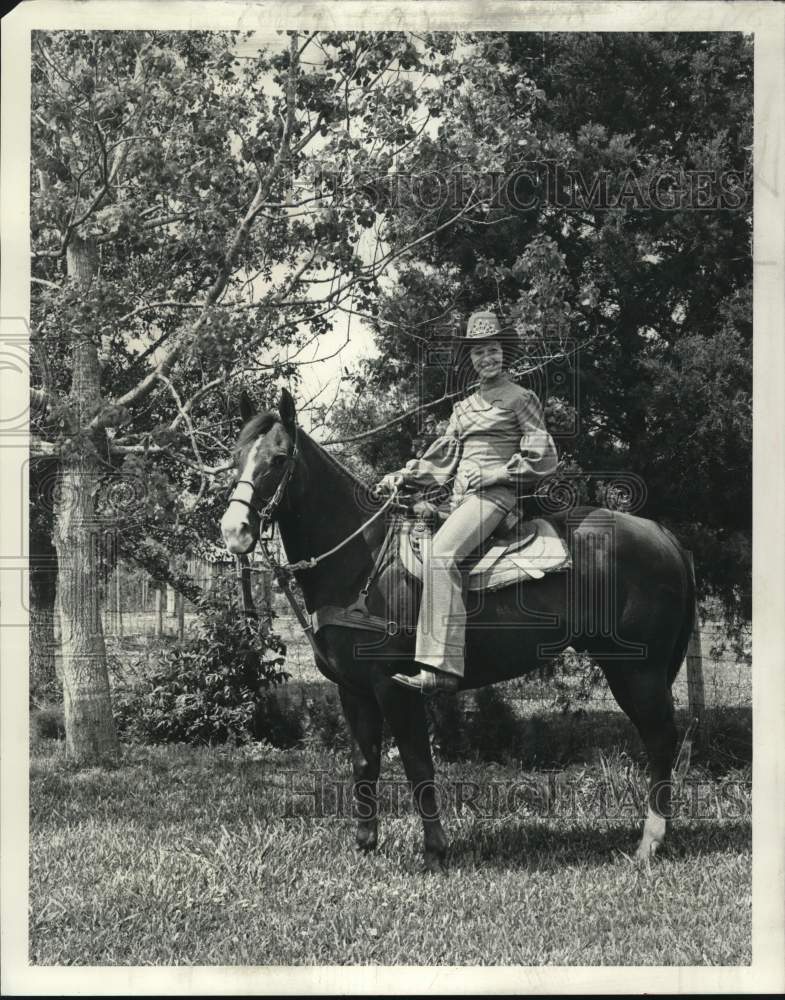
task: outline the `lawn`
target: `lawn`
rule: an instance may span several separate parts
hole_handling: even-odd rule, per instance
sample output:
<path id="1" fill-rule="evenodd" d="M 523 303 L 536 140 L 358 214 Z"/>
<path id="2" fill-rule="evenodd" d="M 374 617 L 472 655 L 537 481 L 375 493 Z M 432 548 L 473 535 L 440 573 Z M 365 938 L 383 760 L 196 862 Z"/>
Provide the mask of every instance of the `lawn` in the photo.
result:
<path id="1" fill-rule="evenodd" d="M 666 852 L 649 867 L 629 861 L 638 836 L 637 801 L 616 800 L 616 808 L 597 809 L 596 789 L 619 783 L 641 790 L 639 763 L 619 751 L 548 775 L 515 800 L 481 797 L 479 810 L 449 802 L 448 790 L 477 784 L 481 789 L 518 787 L 527 775 L 514 764 L 439 761 L 439 779 L 445 789 L 446 821 L 453 846 L 448 874 L 427 876 L 422 870 L 420 823 L 404 804 L 401 766 L 392 749 L 385 754 L 382 781 L 386 781 L 379 851 L 369 856 L 354 853 L 351 821 L 333 781 L 349 782 L 346 754 L 308 746 L 282 751 L 258 744 L 246 749 L 204 750 L 182 747 L 126 747 L 119 767 L 76 770 L 65 761 L 59 740 L 40 740 L 31 763 L 30 896 L 30 959 L 33 964 L 152 965 L 444 964 L 449 965 L 744 965 L 751 961 L 751 840 L 748 767 L 719 776 L 701 772 L 700 808 L 676 821 Z M 544 787 L 580 789 L 579 798 L 538 794 Z"/>

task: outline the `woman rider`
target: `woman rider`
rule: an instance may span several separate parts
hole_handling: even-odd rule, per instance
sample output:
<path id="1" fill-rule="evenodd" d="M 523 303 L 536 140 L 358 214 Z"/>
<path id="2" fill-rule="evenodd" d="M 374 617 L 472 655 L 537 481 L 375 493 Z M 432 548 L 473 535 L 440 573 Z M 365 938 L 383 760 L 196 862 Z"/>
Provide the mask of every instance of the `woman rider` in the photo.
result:
<path id="1" fill-rule="evenodd" d="M 459 561 L 476 549 L 514 507 L 520 487 L 529 487 L 553 473 L 557 465 L 556 448 L 545 426 L 541 404 L 534 393 L 515 384 L 506 374 L 511 352 L 518 342 L 514 334 L 503 333 L 496 314 L 484 311 L 470 315 L 466 335 L 461 341 L 459 359 L 468 353 L 480 385 L 475 393 L 456 403 L 444 434 L 433 442 L 421 458 L 409 461 L 403 469 L 384 476 L 378 487 L 388 489 L 406 484 L 427 488 L 453 481 L 449 515 L 433 538 L 430 563 L 423 571 L 423 590 L 418 621 L 415 658 L 420 670 L 416 675 L 394 674 L 393 681 L 422 693 L 456 690 L 464 671 L 465 606 Z"/>

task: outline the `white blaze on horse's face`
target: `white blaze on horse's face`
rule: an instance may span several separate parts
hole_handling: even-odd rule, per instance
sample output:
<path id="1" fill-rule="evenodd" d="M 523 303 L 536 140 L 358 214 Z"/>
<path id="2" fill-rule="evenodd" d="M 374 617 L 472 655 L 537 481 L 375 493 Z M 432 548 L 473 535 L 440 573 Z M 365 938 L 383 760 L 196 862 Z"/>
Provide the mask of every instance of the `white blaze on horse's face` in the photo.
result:
<path id="1" fill-rule="evenodd" d="M 273 495 L 285 470 L 291 444 L 291 440 L 280 423 L 275 423 L 269 431 L 260 435 L 253 443 L 238 468 L 238 481 L 221 522 L 221 530 L 228 550 L 234 554 L 248 554 L 258 541 L 259 519 L 258 512 Z"/>
<path id="2" fill-rule="evenodd" d="M 254 505 L 255 484 L 259 459 L 263 438 L 259 438 L 250 449 L 239 475 L 237 484 L 221 521 L 221 531 L 228 550 L 234 554 L 244 554 L 250 551 L 255 545 L 257 538 L 251 527 L 252 510 L 248 505 Z"/>

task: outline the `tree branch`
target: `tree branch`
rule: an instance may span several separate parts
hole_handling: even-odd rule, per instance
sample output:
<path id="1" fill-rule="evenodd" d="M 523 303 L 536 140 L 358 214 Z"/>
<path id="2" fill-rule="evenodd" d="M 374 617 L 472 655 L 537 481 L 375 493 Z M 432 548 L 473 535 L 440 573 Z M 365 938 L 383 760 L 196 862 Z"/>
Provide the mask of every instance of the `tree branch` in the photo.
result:
<path id="1" fill-rule="evenodd" d="M 77 219 L 69 223 L 63 238 L 63 252 L 65 252 L 70 240 L 72 233 L 92 215 L 108 192 L 109 188 L 108 183 L 105 182 L 84 213 Z"/>
<path id="2" fill-rule="evenodd" d="M 54 282 L 49 281 L 41 278 L 31 277 L 30 282 L 52 288 L 58 290 L 62 290 L 62 286 Z"/>
<path id="3" fill-rule="evenodd" d="M 178 213 L 162 218 L 148 221 L 141 224 L 140 228 L 144 230 L 151 230 L 155 228 L 190 218 L 190 213 Z M 102 234 L 96 238 L 96 243 L 103 244 L 111 241 L 117 238 L 119 230 L 115 230 L 110 232 Z"/>
<path id="4" fill-rule="evenodd" d="M 169 429 L 174 431 L 181 421 L 188 419 L 188 414 L 197 400 L 220 385 L 224 384 L 226 380 L 224 376 L 220 376 L 201 387 L 182 407 L 179 414 L 171 423 Z"/>
<path id="5" fill-rule="evenodd" d="M 59 456 L 59 448 L 51 442 L 48 442 L 36 437 L 31 437 L 30 444 L 30 454 L 31 458 L 38 458 L 55 457 Z"/>
<path id="6" fill-rule="evenodd" d="M 181 418 L 186 422 L 195 456 L 200 468 L 204 467 L 204 463 L 200 454 L 193 425 L 187 412 L 184 408 L 180 397 L 172 382 L 165 375 L 158 373 L 158 379 L 168 386 L 177 407 Z M 201 499 L 204 493 L 206 486 L 206 480 L 203 474 L 201 478 L 197 501 Z"/>
<path id="7" fill-rule="evenodd" d="M 66 249 L 64 246 L 57 250 L 41 251 L 31 250 L 31 256 L 36 259 L 61 259 L 64 255 L 65 257 Z"/>
<path id="8" fill-rule="evenodd" d="M 50 394 L 44 389 L 31 387 L 29 390 L 30 396 L 30 401 L 32 405 L 42 408 L 50 403 Z"/>
<path id="9" fill-rule="evenodd" d="M 120 317 L 116 322 L 121 323 L 125 322 L 132 318 L 145 312 L 160 308 L 170 308 L 201 309 L 205 308 L 206 303 L 202 302 L 183 302 L 175 300 L 162 300 L 141 305 L 135 308 L 131 311 Z"/>
<path id="10" fill-rule="evenodd" d="M 293 33 L 290 42 L 290 61 L 286 92 L 287 112 L 280 146 L 274 162 L 263 183 L 260 183 L 252 202 L 239 225 L 229 246 L 218 274 L 208 293 L 203 311 L 190 330 L 183 330 L 167 354 L 156 367 L 132 389 L 116 400 L 109 404 L 109 408 L 133 406 L 152 392 L 161 375 L 166 376 L 188 344 L 196 338 L 206 322 L 209 310 L 216 302 L 228 284 L 235 261 L 256 217 L 278 178 L 289 155 L 296 108 L 297 63 L 297 33 Z M 91 427 L 100 427 L 105 419 L 105 415 L 98 413 L 91 423 Z"/>
<path id="11" fill-rule="evenodd" d="M 216 477 L 232 470 L 233 464 L 228 462 L 220 466 L 212 466 L 198 465 L 176 452 L 172 452 L 169 448 L 156 445 L 140 444 L 124 444 L 120 442 L 112 442 L 109 449 L 111 454 L 119 456 L 130 455 L 142 455 L 146 454 L 157 455 L 166 455 L 171 460 L 182 463 L 198 471 L 203 475 Z"/>

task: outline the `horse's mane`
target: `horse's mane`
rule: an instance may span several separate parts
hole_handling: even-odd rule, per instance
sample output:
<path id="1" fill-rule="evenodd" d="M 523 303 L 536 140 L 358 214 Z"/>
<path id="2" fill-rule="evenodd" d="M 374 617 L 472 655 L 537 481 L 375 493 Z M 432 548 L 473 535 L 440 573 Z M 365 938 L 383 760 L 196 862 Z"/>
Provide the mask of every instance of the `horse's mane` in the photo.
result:
<path id="1" fill-rule="evenodd" d="M 365 485 L 355 474 L 309 435 L 300 428 L 298 433 L 306 438 L 309 443 L 313 446 L 315 451 L 338 473 L 349 482 L 355 491 L 358 486 L 362 487 Z"/>

